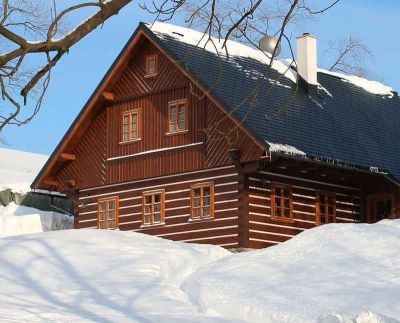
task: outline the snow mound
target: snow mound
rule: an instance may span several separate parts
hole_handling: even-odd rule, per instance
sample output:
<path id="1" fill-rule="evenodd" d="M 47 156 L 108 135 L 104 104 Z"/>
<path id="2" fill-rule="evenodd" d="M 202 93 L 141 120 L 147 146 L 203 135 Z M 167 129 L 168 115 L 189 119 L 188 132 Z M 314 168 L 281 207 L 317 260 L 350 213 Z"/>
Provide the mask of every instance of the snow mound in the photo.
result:
<path id="1" fill-rule="evenodd" d="M 132 232 L 82 229 L 51 232 L 0 239 L 0 321 L 46 322 L 50 321 L 73 322 L 217 322 L 225 321 L 212 313 L 200 313 L 180 288 L 181 283 L 192 273 L 205 264 L 215 261 L 230 254 L 221 247 L 174 242 L 151 236 Z"/>
<path id="2" fill-rule="evenodd" d="M 365 224 L 333 224 L 321 226 L 315 229 L 307 230 L 286 242 L 270 248 L 231 256 L 204 267 L 187 279 L 183 287 L 195 304 L 205 311 L 212 310 L 227 318 L 234 320 L 241 319 L 252 322 L 317 322 L 355 322 L 359 323 L 386 322 L 393 322 L 389 317 L 400 318 L 400 220 L 386 220 L 373 225 Z M 367 314 L 363 311 L 380 314 Z"/>
<path id="3" fill-rule="evenodd" d="M 0 238 L 3 237 L 42 232 L 49 231 L 70 229 L 73 228 L 73 218 L 66 215 L 54 212 L 43 211 L 18 205 L 12 202 L 6 207 L 0 206 Z"/>
<path id="4" fill-rule="evenodd" d="M 374 313 L 368 311 L 364 311 L 359 314 L 353 317 L 346 317 L 342 315 L 336 314 L 330 314 L 324 315 L 317 319 L 317 323 L 398 323 L 398 320 Z"/>
<path id="5" fill-rule="evenodd" d="M 15 192 L 24 193 L 30 191 L 30 185 L 47 160 L 48 156 L 20 151 L 0 148 L 0 191 L 10 189 Z"/>
<path id="6" fill-rule="evenodd" d="M 344 81 L 350 83 L 367 91 L 373 94 L 392 97 L 394 96 L 393 92 L 394 92 L 393 88 L 376 81 L 369 80 L 364 78 L 353 75 L 347 75 L 342 73 L 334 72 L 329 71 L 324 69 L 318 69 L 318 72 L 334 76 L 340 78 Z"/>
<path id="7" fill-rule="evenodd" d="M 270 58 L 260 50 L 248 46 L 231 40 L 227 40 L 226 47 L 223 47 L 224 40 L 212 37 L 212 41 L 208 41 L 208 37 L 203 33 L 192 29 L 161 22 L 156 22 L 153 24 L 148 26 L 158 37 L 162 38 L 166 36 L 171 37 L 179 41 L 190 45 L 199 47 L 222 57 L 232 56 L 250 58 L 266 64 L 270 64 Z M 290 68 L 279 60 L 274 60 L 271 67 L 291 80 L 295 83 L 297 82 L 297 74 Z"/>

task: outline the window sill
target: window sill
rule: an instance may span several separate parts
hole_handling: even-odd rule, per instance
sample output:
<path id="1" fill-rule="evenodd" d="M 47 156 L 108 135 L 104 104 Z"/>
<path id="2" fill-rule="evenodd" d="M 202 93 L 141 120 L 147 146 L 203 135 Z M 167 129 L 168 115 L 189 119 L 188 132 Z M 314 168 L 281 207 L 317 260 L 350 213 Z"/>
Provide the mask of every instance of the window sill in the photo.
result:
<path id="1" fill-rule="evenodd" d="M 274 222 L 281 223 L 285 223 L 294 224 L 295 220 L 294 222 L 294 219 L 286 219 L 271 217 L 271 221 Z"/>
<path id="2" fill-rule="evenodd" d="M 145 224 L 147 225 L 142 224 L 140 227 L 140 229 L 145 229 L 156 228 L 165 226 L 165 221 L 164 223 L 150 224 Z"/>
<path id="3" fill-rule="evenodd" d="M 121 145 L 133 143 L 140 142 L 141 140 L 141 138 L 137 138 L 139 139 L 127 140 L 129 141 L 122 141 L 118 143 Z"/>
<path id="4" fill-rule="evenodd" d="M 214 218 L 212 215 L 211 217 L 203 218 L 190 218 L 188 221 L 188 223 L 199 222 L 209 222 L 214 220 Z"/>
<path id="5" fill-rule="evenodd" d="M 177 131 L 173 132 L 169 132 L 165 133 L 165 136 L 171 136 L 175 135 L 184 134 L 188 133 L 190 131 L 187 129 L 185 130 Z"/>
<path id="6" fill-rule="evenodd" d="M 159 74 L 158 73 L 155 73 L 151 74 L 147 74 L 143 76 L 146 78 L 150 78 L 155 77 Z"/>

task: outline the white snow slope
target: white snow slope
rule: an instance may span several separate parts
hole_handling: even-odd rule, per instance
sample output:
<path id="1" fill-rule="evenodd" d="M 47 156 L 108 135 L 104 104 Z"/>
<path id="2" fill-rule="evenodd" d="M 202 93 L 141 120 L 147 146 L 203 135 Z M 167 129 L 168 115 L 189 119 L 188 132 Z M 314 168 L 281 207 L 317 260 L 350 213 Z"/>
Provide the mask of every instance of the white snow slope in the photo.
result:
<path id="1" fill-rule="evenodd" d="M 202 268 L 186 280 L 183 288 L 190 296 L 194 303 L 204 310 L 212 310 L 229 319 L 241 319 L 252 322 L 388 322 L 395 322 L 387 317 L 400 318 L 400 220 L 392 221 L 386 220 L 374 225 L 362 224 L 332 224 L 305 231 L 287 242 L 267 249 L 232 255 Z"/>
<path id="2" fill-rule="evenodd" d="M 400 318 L 400 221 L 383 221 L 375 225 L 359 224 L 331 224 L 306 231 L 285 243 L 267 249 L 238 254 L 232 254 L 218 246 L 187 244 L 131 232 L 96 230 L 69 230 L 5 238 L 0 239 L 0 321 L 116 322 L 277 322 L 360 323 L 391 323 Z"/>
<path id="3" fill-rule="evenodd" d="M 180 288 L 182 281 L 201 266 L 229 255 L 228 251 L 216 246 L 205 246 L 175 242 L 138 233 L 128 232 L 83 229 L 50 232 L 0 239 L 0 321 L 43 322 L 53 321 L 70 322 L 182 322 L 224 321 L 213 314 L 200 313 Z"/>
<path id="4" fill-rule="evenodd" d="M 30 191 L 30 185 L 47 160 L 49 156 L 2 148 L 0 148 L 0 191 L 10 189 L 16 192 L 24 193 Z"/>
<path id="5" fill-rule="evenodd" d="M 73 218 L 66 215 L 54 212 L 49 212 L 18 205 L 12 202 L 6 207 L 0 206 L 0 237 L 4 237 L 11 236 L 49 231 L 70 229 L 73 228 Z"/>

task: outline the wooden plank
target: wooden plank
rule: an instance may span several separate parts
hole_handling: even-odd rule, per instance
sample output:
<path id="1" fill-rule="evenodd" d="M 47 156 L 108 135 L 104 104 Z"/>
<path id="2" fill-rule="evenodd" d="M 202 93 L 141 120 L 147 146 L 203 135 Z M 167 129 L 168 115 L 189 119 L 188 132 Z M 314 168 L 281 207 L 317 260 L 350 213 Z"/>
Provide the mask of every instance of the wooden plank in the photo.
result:
<path id="1" fill-rule="evenodd" d="M 60 160 L 71 161 L 75 161 L 76 159 L 76 155 L 72 153 L 60 153 Z"/>

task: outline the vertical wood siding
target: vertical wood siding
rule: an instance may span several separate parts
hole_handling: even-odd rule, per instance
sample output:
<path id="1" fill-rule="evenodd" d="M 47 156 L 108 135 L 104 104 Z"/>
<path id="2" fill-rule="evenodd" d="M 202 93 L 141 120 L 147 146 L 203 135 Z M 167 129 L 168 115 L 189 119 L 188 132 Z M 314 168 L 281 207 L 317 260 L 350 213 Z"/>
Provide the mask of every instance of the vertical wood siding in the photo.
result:
<path id="1" fill-rule="evenodd" d="M 329 183 L 324 184 L 308 181 L 305 179 L 286 178 L 278 175 L 273 175 L 262 173 L 249 176 L 249 246 L 253 248 L 261 248 L 273 245 L 287 240 L 306 229 L 312 228 L 316 226 L 316 192 L 319 190 L 336 193 L 336 222 L 341 222 L 345 223 L 358 222 L 360 209 L 360 192 L 356 189 L 352 189 L 329 185 Z M 293 215 L 294 223 L 289 223 L 277 221 L 271 219 L 271 182 L 278 184 L 287 184 L 292 186 L 293 190 Z"/>
<path id="2" fill-rule="evenodd" d="M 73 152 L 76 156 L 76 160 L 72 162 L 67 163 L 58 174 L 57 178 L 60 183 L 65 185 L 65 180 L 71 179 L 75 179 L 77 189 L 102 185 L 106 183 L 106 144 L 107 140 L 106 135 L 106 111 L 102 111 L 97 117 L 96 116 Z"/>
<path id="3" fill-rule="evenodd" d="M 189 82 L 178 69 L 175 64 L 166 57 L 153 45 L 147 39 L 142 39 L 131 56 L 131 58 L 124 71 L 121 75 L 113 90 L 117 99 L 119 99 L 162 90 L 182 87 L 187 86 Z M 146 77 L 146 56 L 156 54 L 158 55 L 158 73 L 156 77 Z"/>

